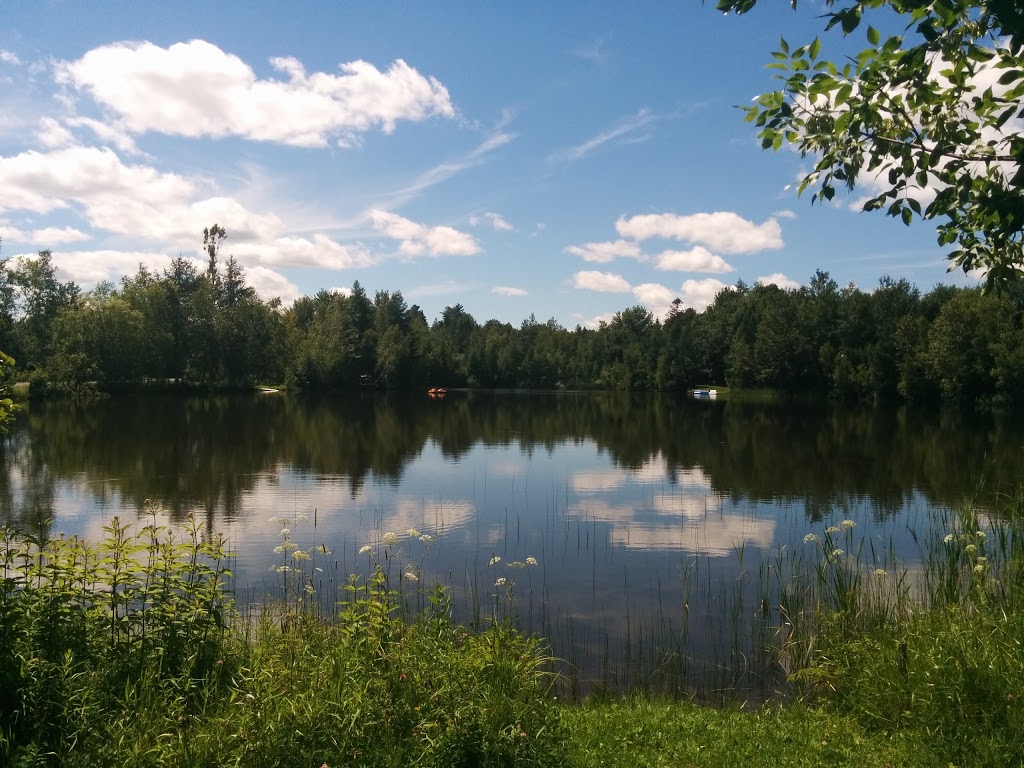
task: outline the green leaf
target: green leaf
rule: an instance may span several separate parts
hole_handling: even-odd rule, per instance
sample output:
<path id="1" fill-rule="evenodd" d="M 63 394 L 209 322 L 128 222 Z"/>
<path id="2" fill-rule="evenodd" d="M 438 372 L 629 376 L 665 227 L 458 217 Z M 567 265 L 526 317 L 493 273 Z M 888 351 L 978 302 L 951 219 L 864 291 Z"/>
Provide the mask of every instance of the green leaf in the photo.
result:
<path id="1" fill-rule="evenodd" d="M 904 224 L 908 226 L 912 223 L 913 213 L 910 208 L 904 207 L 901 212 L 902 219 Z"/>
<path id="2" fill-rule="evenodd" d="M 867 31 L 867 38 L 870 44 L 877 46 L 880 40 L 880 34 L 878 30 L 873 27 L 874 26 L 869 25 Z"/>
<path id="3" fill-rule="evenodd" d="M 816 59 L 820 52 L 821 47 L 820 40 L 816 37 L 813 42 L 809 45 L 808 53 L 812 61 Z"/>

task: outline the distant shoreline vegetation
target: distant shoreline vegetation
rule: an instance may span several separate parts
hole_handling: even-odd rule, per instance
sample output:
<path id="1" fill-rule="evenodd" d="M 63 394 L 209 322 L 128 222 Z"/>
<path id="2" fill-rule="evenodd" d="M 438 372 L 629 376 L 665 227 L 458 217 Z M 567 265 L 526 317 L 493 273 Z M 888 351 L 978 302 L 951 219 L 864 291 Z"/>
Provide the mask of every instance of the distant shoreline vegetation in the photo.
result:
<path id="1" fill-rule="evenodd" d="M 86 292 L 72 282 L 59 282 L 48 250 L 35 257 L 0 261 L 0 335 L 3 351 L 17 360 L 18 381 L 33 381 L 32 396 L 131 391 L 245 391 L 264 381 L 308 391 L 407 390 L 447 387 L 559 390 L 685 391 L 704 381 L 740 390 L 773 390 L 786 395 L 824 397 L 863 402 L 911 402 L 1006 406 L 1024 402 L 1024 288 L 993 296 L 978 289 L 939 285 L 924 295 L 907 281 L 883 277 L 873 291 L 839 285 L 821 270 L 805 286 L 795 289 L 740 283 L 722 290 L 707 309 L 699 313 L 676 300 L 663 322 L 642 306 L 627 307 L 597 328 L 564 328 L 553 319 L 540 323 L 531 315 L 517 327 L 491 319 L 481 324 L 459 304 L 447 307 L 431 325 L 418 305 L 408 306 L 400 292 L 379 291 L 371 298 L 357 281 L 348 293 L 323 290 L 287 306 L 259 298 L 234 258 L 219 262 L 220 238 L 208 238 L 209 265 L 205 271 L 180 256 L 161 274 L 143 267 L 116 286 L 105 282 Z"/>

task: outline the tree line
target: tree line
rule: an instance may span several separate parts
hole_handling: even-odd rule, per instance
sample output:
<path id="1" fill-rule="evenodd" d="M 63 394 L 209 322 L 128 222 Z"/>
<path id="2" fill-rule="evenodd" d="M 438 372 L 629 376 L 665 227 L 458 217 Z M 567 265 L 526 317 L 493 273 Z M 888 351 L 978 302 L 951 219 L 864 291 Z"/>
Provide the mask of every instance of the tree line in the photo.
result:
<path id="1" fill-rule="evenodd" d="M 432 324 L 418 305 L 408 305 L 399 291 L 379 291 L 371 298 L 357 281 L 348 293 L 323 290 L 287 306 L 258 297 L 236 260 L 219 257 L 225 232 L 216 225 L 204 231 L 207 269 L 179 256 L 162 273 L 142 267 L 116 285 L 105 282 L 88 291 L 57 278 L 51 252 L 0 262 L 0 348 L 16 359 L 21 375 L 70 390 L 88 384 L 111 390 L 155 381 L 242 388 L 258 382 L 282 382 L 305 390 L 406 389 L 449 387 L 677 391 L 707 383 L 867 401 L 939 401 L 1009 404 L 1022 400 L 1024 373 L 1024 293 L 1019 289 L 995 293 L 940 284 L 924 295 L 908 282 L 883 277 L 873 291 L 839 284 L 819 269 L 806 286 L 794 289 L 739 283 L 721 290 L 704 312 L 684 308 L 678 298 L 663 322 L 642 306 L 627 307 L 596 328 L 563 328 L 553 319 L 541 323 L 532 315 L 517 326 L 491 319 L 481 324 L 459 304 L 448 306 Z"/>

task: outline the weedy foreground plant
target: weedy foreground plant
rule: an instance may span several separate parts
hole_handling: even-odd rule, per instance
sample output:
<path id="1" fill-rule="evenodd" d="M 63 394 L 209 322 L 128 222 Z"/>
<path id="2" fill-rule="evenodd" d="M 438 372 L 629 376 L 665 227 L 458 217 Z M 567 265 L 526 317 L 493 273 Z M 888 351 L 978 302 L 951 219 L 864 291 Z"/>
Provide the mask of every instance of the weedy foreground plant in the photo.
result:
<path id="1" fill-rule="evenodd" d="M 969 503 L 936 521 L 928 538 L 919 541 L 924 553 L 923 571 L 912 575 L 891 562 L 879 569 L 875 551 L 865 552 L 862 543 L 843 551 L 845 542 L 853 543 L 851 527 L 827 529 L 822 536 L 808 535 L 805 544 L 814 546 L 815 556 L 795 560 L 782 593 L 783 608 L 789 607 L 782 651 L 793 667 L 792 678 L 807 699 L 857 719 L 866 729 L 890 734 L 909 729 L 919 731 L 937 756 L 953 765 L 1024 765 L 1024 591 L 1024 498 L 1018 496 L 987 517 Z"/>
<path id="2" fill-rule="evenodd" d="M 235 612 L 227 589 L 228 557 L 223 539 L 205 541 L 199 524 L 191 518 L 181 539 L 170 529 L 152 523 L 135 534 L 116 517 L 105 528 L 105 539 L 94 546 L 74 537 L 49 540 L 2 531 L 3 588 L 0 597 L 0 763 L 13 766 L 208 765 L 284 766 L 295 765 L 545 765 L 559 762 L 561 726 L 541 645 L 500 622 L 473 634 L 453 623 L 445 590 L 435 589 L 425 610 L 412 621 L 397 618 L 398 599 L 380 568 L 364 582 L 353 577 L 344 587 L 338 620 L 327 624 L 312 610 L 265 610 L 246 621 Z"/>

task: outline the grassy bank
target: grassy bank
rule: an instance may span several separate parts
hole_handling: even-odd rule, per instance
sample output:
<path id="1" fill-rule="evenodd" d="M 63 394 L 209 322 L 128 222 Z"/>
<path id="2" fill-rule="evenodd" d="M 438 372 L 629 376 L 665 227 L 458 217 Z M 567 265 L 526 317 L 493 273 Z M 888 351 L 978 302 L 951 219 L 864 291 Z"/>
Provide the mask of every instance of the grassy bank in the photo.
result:
<path id="1" fill-rule="evenodd" d="M 380 568 L 366 580 L 348 580 L 337 597 L 318 595 L 304 567 L 315 553 L 282 543 L 281 598 L 239 614 L 228 594 L 230 558 L 221 539 L 206 540 L 195 522 L 181 534 L 154 524 L 135 531 L 113 519 L 102 542 L 3 535 L 0 545 L 0 764 L 89 766 L 554 765 L 562 766 L 789 765 L 1024 765 L 1024 614 L 1019 596 L 1024 585 L 1023 502 L 1012 501 L 984 517 L 967 505 L 930 539 L 921 542 L 927 566 L 913 575 L 863 549 L 851 522 L 810 535 L 801 553 L 781 555 L 773 569 L 782 618 L 767 650 L 793 681 L 786 704 L 716 709 L 685 702 L 597 693 L 581 706 L 559 701 L 545 644 L 499 621 L 474 631 L 454 623 L 447 593 L 441 586 L 419 592 L 417 612 L 408 613 L 408 590 L 417 586 L 407 570 L 392 584 Z"/>

